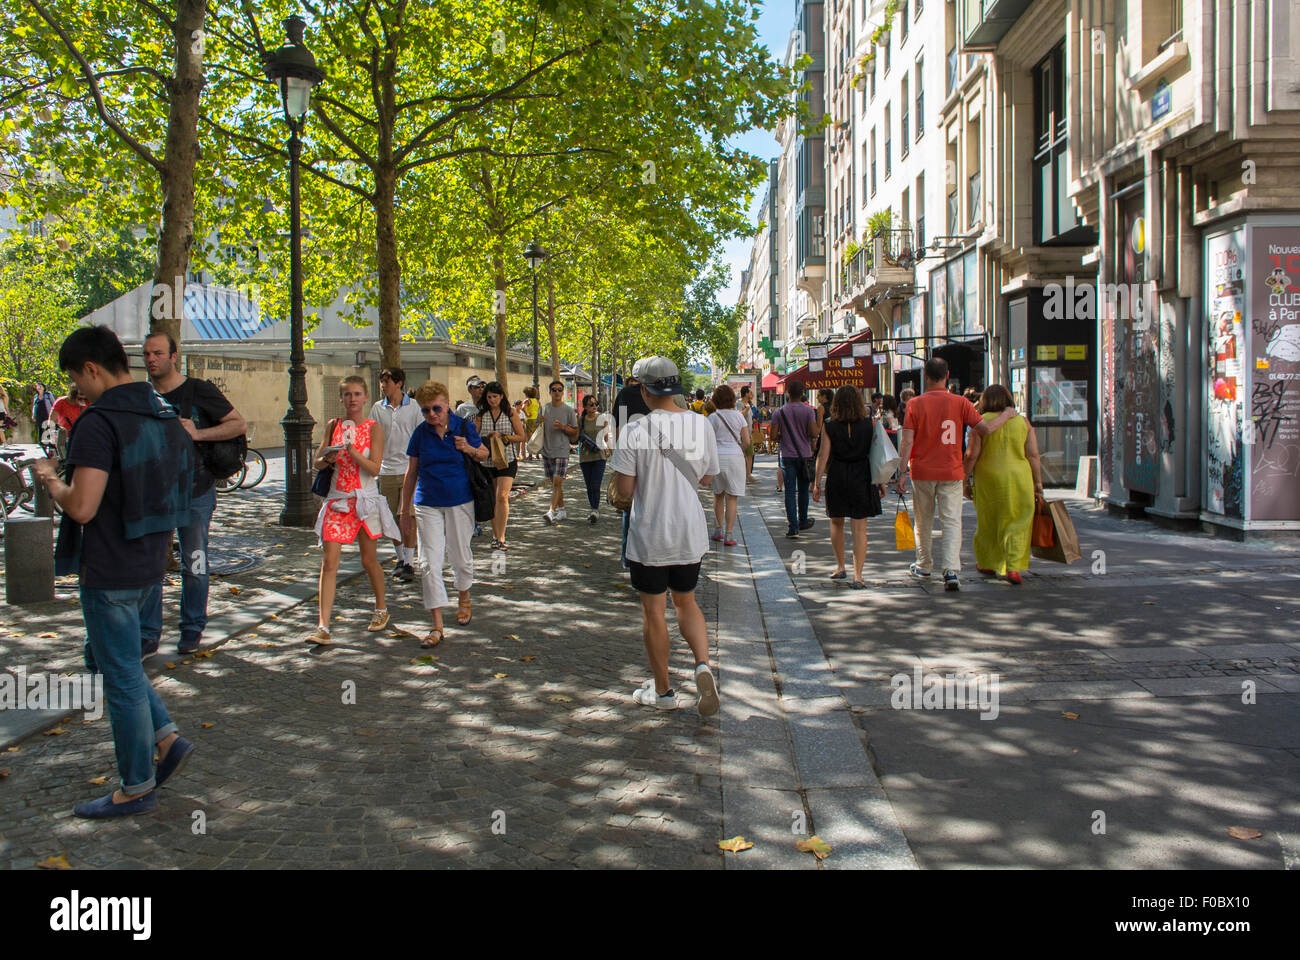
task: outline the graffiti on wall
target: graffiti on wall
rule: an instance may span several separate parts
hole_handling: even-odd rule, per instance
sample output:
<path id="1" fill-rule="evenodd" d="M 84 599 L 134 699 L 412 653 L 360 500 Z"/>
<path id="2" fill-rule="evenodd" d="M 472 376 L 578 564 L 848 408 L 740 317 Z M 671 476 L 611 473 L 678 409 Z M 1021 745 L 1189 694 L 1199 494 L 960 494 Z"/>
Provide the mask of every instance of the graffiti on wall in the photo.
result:
<path id="1" fill-rule="evenodd" d="M 1255 228 L 1252 237 L 1250 269 L 1252 282 L 1250 337 L 1251 380 L 1249 444 L 1251 451 L 1251 520 L 1300 520 L 1300 228 Z"/>
<path id="2" fill-rule="evenodd" d="M 1207 447 L 1206 510 L 1229 517 L 1242 518 L 1244 503 L 1244 460 L 1243 453 L 1244 385 L 1242 359 L 1245 354 L 1243 311 L 1245 307 L 1244 227 L 1206 240 L 1207 368 Z"/>

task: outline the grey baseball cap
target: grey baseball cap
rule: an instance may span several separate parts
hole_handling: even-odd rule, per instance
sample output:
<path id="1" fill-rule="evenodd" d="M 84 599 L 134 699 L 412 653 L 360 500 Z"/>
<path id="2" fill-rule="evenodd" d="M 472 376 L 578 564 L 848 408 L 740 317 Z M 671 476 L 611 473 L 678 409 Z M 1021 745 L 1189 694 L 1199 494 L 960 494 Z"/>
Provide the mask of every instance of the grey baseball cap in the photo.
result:
<path id="1" fill-rule="evenodd" d="M 653 395 L 660 396 L 679 394 L 683 393 L 679 369 L 674 362 L 663 356 L 652 356 L 639 361 L 639 371 L 635 371 L 638 379 L 647 392 Z"/>
<path id="2" fill-rule="evenodd" d="M 640 374 L 644 364 L 650 358 L 641 358 L 634 362 L 630 375 L 632 379 L 641 380 Z"/>
<path id="3" fill-rule="evenodd" d="M 467 388 L 477 388 L 486 386 L 486 382 L 479 376 L 475 375 L 467 380 Z"/>

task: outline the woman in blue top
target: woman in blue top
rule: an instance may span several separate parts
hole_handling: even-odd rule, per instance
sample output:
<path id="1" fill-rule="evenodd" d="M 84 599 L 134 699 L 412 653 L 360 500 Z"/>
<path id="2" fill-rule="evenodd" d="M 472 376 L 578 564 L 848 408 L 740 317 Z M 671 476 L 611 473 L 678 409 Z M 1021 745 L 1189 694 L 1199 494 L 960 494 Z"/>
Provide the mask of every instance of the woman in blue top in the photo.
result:
<path id="1" fill-rule="evenodd" d="M 457 623 L 467 625 L 471 618 L 470 590 L 473 580 L 473 560 L 471 542 L 475 525 L 473 496 L 464 455 L 482 462 L 491 456 L 473 423 L 453 414 L 446 385 L 429 381 L 417 389 L 415 396 L 424 421 L 414 429 L 407 448 L 408 466 L 404 480 L 399 518 L 403 535 L 409 540 L 412 529 L 417 530 L 424 602 L 432 617 L 432 630 L 422 639 L 421 647 L 434 647 L 444 638 L 442 608 L 449 603 L 443 579 L 443 565 L 450 562 L 458 595 Z"/>

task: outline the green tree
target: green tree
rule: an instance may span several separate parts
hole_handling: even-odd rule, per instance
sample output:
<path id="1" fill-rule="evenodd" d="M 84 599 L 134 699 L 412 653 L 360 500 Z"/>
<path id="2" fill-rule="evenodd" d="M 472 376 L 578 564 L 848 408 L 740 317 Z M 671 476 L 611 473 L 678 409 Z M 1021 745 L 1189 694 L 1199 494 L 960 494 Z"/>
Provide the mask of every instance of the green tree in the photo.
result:
<path id="1" fill-rule="evenodd" d="M 29 388 L 37 379 L 51 386 L 61 383 L 64 378 L 56 365 L 59 348 L 68 334 L 79 325 L 75 305 L 77 292 L 67 256 L 55 243 L 17 234 L 0 247 L 0 379 Z M 29 402 L 31 392 L 28 388 L 23 395 Z M 11 386 L 11 397 L 17 398 Z"/>

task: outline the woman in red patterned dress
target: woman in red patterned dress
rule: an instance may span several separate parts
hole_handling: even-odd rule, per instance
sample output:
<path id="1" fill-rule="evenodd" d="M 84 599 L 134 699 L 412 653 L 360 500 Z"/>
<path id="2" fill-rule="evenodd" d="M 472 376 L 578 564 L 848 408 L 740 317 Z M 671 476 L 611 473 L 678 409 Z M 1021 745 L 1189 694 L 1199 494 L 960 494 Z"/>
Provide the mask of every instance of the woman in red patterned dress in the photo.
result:
<path id="1" fill-rule="evenodd" d="M 316 530 L 324 548 L 320 574 L 318 630 L 307 638 L 308 643 L 325 644 L 331 642 L 329 626 L 335 594 L 337 573 L 342 544 L 358 542 L 364 567 L 375 598 L 375 609 L 367 629 L 372 632 L 382 630 L 390 620 L 385 604 L 385 579 L 377 554 L 376 541 L 380 538 L 397 539 L 401 534 L 384 497 L 379 494 L 376 478 L 382 467 L 384 439 L 383 425 L 365 416 L 369 401 L 366 381 L 358 376 L 345 377 L 340 386 L 340 396 L 345 413 L 343 418 L 330 421 L 315 460 L 317 470 L 333 464 L 335 468 L 331 488 L 318 516 Z"/>

